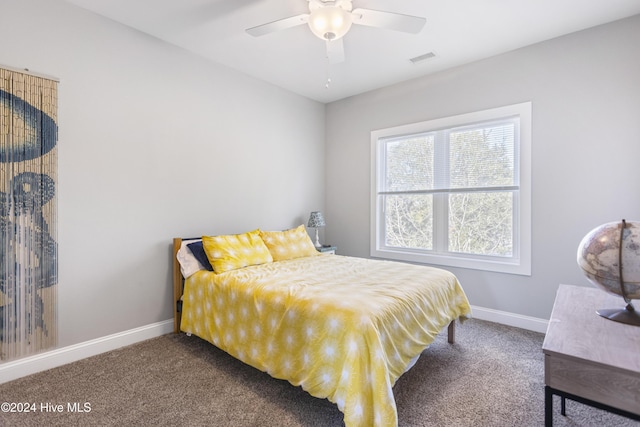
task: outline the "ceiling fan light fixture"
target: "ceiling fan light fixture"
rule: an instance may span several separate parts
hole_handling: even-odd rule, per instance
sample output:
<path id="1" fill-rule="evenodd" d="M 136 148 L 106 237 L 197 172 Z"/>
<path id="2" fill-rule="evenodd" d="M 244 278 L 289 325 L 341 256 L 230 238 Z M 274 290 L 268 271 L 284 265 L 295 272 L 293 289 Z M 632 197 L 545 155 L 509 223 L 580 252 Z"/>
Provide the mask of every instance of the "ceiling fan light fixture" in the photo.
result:
<path id="1" fill-rule="evenodd" d="M 324 40 L 335 40 L 344 36 L 350 30 L 352 23 L 352 18 L 350 13 L 338 6 L 325 6 L 312 11 L 309 17 L 308 24 L 312 32 L 318 37 Z"/>

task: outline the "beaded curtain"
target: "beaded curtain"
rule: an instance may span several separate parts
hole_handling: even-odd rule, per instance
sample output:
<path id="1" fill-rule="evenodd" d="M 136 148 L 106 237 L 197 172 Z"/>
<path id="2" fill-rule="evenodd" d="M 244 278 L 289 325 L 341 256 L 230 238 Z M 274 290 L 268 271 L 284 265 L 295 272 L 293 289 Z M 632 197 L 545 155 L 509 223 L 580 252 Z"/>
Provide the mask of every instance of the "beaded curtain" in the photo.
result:
<path id="1" fill-rule="evenodd" d="M 31 355 L 56 346 L 57 342 L 57 210 L 56 195 L 57 173 L 57 81 L 0 68 L 0 362 Z"/>

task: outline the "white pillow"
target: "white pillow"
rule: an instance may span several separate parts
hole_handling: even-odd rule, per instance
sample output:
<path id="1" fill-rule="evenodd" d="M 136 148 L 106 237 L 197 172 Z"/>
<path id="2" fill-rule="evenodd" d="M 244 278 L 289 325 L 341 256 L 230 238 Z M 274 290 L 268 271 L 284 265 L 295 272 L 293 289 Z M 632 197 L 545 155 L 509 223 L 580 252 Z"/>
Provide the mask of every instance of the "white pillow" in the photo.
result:
<path id="1" fill-rule="evenodd" d="M 187 244 L 202 240 L 200 239 L 192 239 L 190 240 L 182 240 L 181 246 L 176 255 L 176 257 L 180 265 L 181 272 L 184 278 L 188 278 L 196 272 L 205 268 L 195 257 L 191 251 L 187 246 Z"/>

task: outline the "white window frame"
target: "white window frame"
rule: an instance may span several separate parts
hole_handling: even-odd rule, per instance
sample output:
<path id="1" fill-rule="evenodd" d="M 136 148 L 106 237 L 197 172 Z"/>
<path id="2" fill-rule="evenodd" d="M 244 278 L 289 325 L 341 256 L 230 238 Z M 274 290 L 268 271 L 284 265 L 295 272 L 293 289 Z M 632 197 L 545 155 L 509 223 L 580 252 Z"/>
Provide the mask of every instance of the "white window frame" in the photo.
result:
<path id="1" fill-rule="evenodd" d="M 517 104 L 385 129 L 371 131 L 371 196 L 370 253 L 372 257 L 439 265 L 531 276 L 531 135 L 532 131 L 531 118 L 531 102 Z M 516 170 L 518 174 L 519 190 L 515 199 L 513 231 L 513 257 L 494 257 L 470 254 L 463 254 L 433 250 L 419 250 L 384 246 L 384 218 L 382 198 L 379 194 L 383 177 L 380 172 L 384 167 L 383 139 L 417 134 L 458 127 L 488 121 L 504 119 L 519 116 L 519 143 L 516 148 Z"/>

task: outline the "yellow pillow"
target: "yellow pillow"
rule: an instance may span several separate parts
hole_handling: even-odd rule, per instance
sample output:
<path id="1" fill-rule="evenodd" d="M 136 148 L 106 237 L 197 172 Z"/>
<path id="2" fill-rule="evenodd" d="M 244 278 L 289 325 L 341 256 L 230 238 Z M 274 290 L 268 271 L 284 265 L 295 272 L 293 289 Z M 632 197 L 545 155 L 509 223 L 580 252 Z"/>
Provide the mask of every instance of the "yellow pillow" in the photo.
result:
<path id="1" fill-rule="evenodd" d="M 220 273 L 241 268 L 248 266 L 261 264 L 274 261 L 271 255 L 260 236 L 260 229 L 245 233 L 234 235 L 202 236 L 203 247 L 215 273 Z"/>
<path id="2" fill-rule="evenodd" d="M 302 257 L 319 255 L 305 228 L 304 223 L 296 228 L 283 231 L 260 231 L 260 235 L 268 248 L 272 256 L 274 261 L 278 261 Z"/>

